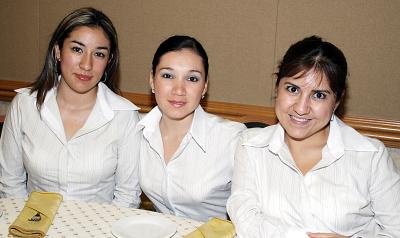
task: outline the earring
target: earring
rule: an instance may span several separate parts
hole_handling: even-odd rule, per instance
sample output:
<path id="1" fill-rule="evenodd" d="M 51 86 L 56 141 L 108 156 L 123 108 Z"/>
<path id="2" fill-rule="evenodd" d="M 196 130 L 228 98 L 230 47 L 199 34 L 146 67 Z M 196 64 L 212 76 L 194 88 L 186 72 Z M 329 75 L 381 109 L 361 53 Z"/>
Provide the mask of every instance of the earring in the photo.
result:
<path id="1" fill-rule="evenodd" d="M 330 121 L 333 121 L 334 119 L 334 114 L 332 114 Z"/>
<path id="2" fill-rule="evenodd" d="M 201 99 L 204 99 L 205 97 L 204 93 L 201 97 Z"/>
<path id="3" fill-rule="evenodd" d="M 55 59 L 57 60 L 54 62 L 54 67 L 56 75 L 60 75 L 59 68 L 58 70 L 59 66 L 58 68 L 59 63 L 59 59 Z"/>
<path id="4" fill-rule="evenodd" d="M 151 91 L 154 95 L 155 92 L 154 87 L 153 89 L 152 87 Z"/>

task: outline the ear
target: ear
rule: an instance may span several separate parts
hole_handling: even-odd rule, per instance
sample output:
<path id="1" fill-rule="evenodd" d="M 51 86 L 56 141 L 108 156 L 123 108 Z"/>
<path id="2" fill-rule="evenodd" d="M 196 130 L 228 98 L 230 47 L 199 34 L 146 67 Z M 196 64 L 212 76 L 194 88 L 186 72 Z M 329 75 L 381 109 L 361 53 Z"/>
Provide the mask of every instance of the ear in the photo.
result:
<path id="1" fill-rule="evenodd" d="M 345 94 L 345 90 L 344 90 L 341 95 L 339 100 L 335 103 L 334 112 L 336 111 L 342 101 L 342 99 L 343 99 Z"/>
<path id="2" fill-rule="evenodd" d="M 208 84 L 209 80 L 208 79 L 205 83 L 204 88 L 202 94 L 203 97 L 206 93 L 208 89 Z"/>
<path id="3" fill-rule="evenodd" d="M 334 114 L 335 112 L 339 106 L 341 102 L 342 101 L 339 101 L 335 103 L 335 106 L 333 112 Z"/>
<path id="4" fill-rule="evenodd" d="M 60 49 L 57 43 L 54 47 L 54 55 L 56 60 L 59 61 L 60 61 L 61 56 Z"/>
<path id="5" fill-rule="evenodd" d="M 149 83 L 152 90 L 153 91 L 155 87 L 154 85 L 154 81 L 153 72 L 151 71 L 149 75 Z"/>

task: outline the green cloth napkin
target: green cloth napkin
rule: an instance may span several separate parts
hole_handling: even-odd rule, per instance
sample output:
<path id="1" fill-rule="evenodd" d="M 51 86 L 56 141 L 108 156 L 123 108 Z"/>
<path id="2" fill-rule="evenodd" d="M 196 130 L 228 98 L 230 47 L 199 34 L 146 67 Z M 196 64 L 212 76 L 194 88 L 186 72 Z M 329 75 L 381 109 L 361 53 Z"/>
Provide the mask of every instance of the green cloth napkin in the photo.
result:
<path id="1" fill-rule="evenodd" d="M 22 237 L 36 237 L 40 238 L 45 236 L 52 222 L 61 203 L 63 198 L 61 194 L 57 193 L 49 192 L 37 192 L 35 191 L 30 194 L 29 198 L 26 202 L 24 207 L 16 219 L 13 223 L 9 228 L 9 234 L 12 235 Z M 40 215 L 40 220 L 35 221 L 31 220 L 38 212 Z"/>
<path id="2" fill-rule="evenodd" d="M 188 235 L 184 236 L 184 238 L 231 238 L 235 236 L 236 234 L 235 229 L 232 223 L 232 222 L 225 220 L 217 218 L 212 218 L 207 222 Z"/>

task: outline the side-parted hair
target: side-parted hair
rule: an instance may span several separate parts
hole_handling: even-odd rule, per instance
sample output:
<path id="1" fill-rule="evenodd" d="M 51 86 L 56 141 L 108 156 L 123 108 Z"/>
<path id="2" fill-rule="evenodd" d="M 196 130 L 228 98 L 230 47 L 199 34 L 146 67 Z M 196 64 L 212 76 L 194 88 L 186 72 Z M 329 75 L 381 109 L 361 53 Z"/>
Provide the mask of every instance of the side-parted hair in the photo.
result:
<path id="1" fill-rule="evenodd" d="M 305 74 L 309 71 L 313 70 L 326 76 L 331 89 L 335 93 L 336 102 L 340 101 L 344 95 L 346 89 L 347 71 L 347 62 L 345 57 L 341 50 L 331 43 L 323 40 L 317 36 L 310 36 L 290 46 L 279 65 L 278 66 L 278 72 L 275 74 L 277 79 L 276 82 L 276 88 L 278 87 L 281 79 L 285 77 L 291 77 L 301 72 Z"/>
<path id="2" fill-rule="evenodd" d="M 165 54 L 169 52 L 178 51 L 185 49 L 191 50 L 202 58 L 202 61 L 205 72 L 205 81 L 209 80 L 208 79 L 208 71 L 209 67 L 208 58 L 207 54 L 201 43 L 194 38 L 189 36 L 181 35 L 175 35 L 168 38 L 160 44 L 154 55 L 152 62 L 152 73 L 154 77 L 155 72 L 158 65 L 161 57 Z"/>
<path id="3" fill-rule="evenodd" d="M 49 43 L 43 68 L 40 74 L 36 80 L 32 85 L 30 93 L 37 91 L 37 99 L 36 104 L 39 111 L 45 99 L 47 92 L 59 84 L 58 76 L 61 72 L 60 67 L 55 55 L 55 47 L 57 44 L 61 51 L 65 39 L 69 37 L 71 33 L 77 28 L 83 26 L 94 28 L 101 28 L 110 42 L 110 57 L 103 75 L 100 81 L 105 81 L 105 83 L 114 93 L 120 93 L 115 80 L 113 76 L 118 67 L 119 61 L 119 53 L 117 33 L 110 19 L 105 14 L 100 11 L 90 7 L 86 7 L 75 10 L 68 14 L 59 24 L 53 33 Z"/>

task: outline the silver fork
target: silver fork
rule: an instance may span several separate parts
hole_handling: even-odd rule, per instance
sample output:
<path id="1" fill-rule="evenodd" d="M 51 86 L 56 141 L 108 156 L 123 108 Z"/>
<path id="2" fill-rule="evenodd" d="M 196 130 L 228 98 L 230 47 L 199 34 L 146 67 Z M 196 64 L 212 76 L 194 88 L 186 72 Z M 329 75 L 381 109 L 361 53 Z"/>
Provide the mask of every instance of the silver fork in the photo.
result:
<path id="1" fill-rule="evenodd" d="M 40 213 L 38 212 L 31 218 L 27 220 L 30 221 L 36 221 L 34 222 L 39 221 L 41 220 L 41 218 Z"/>

